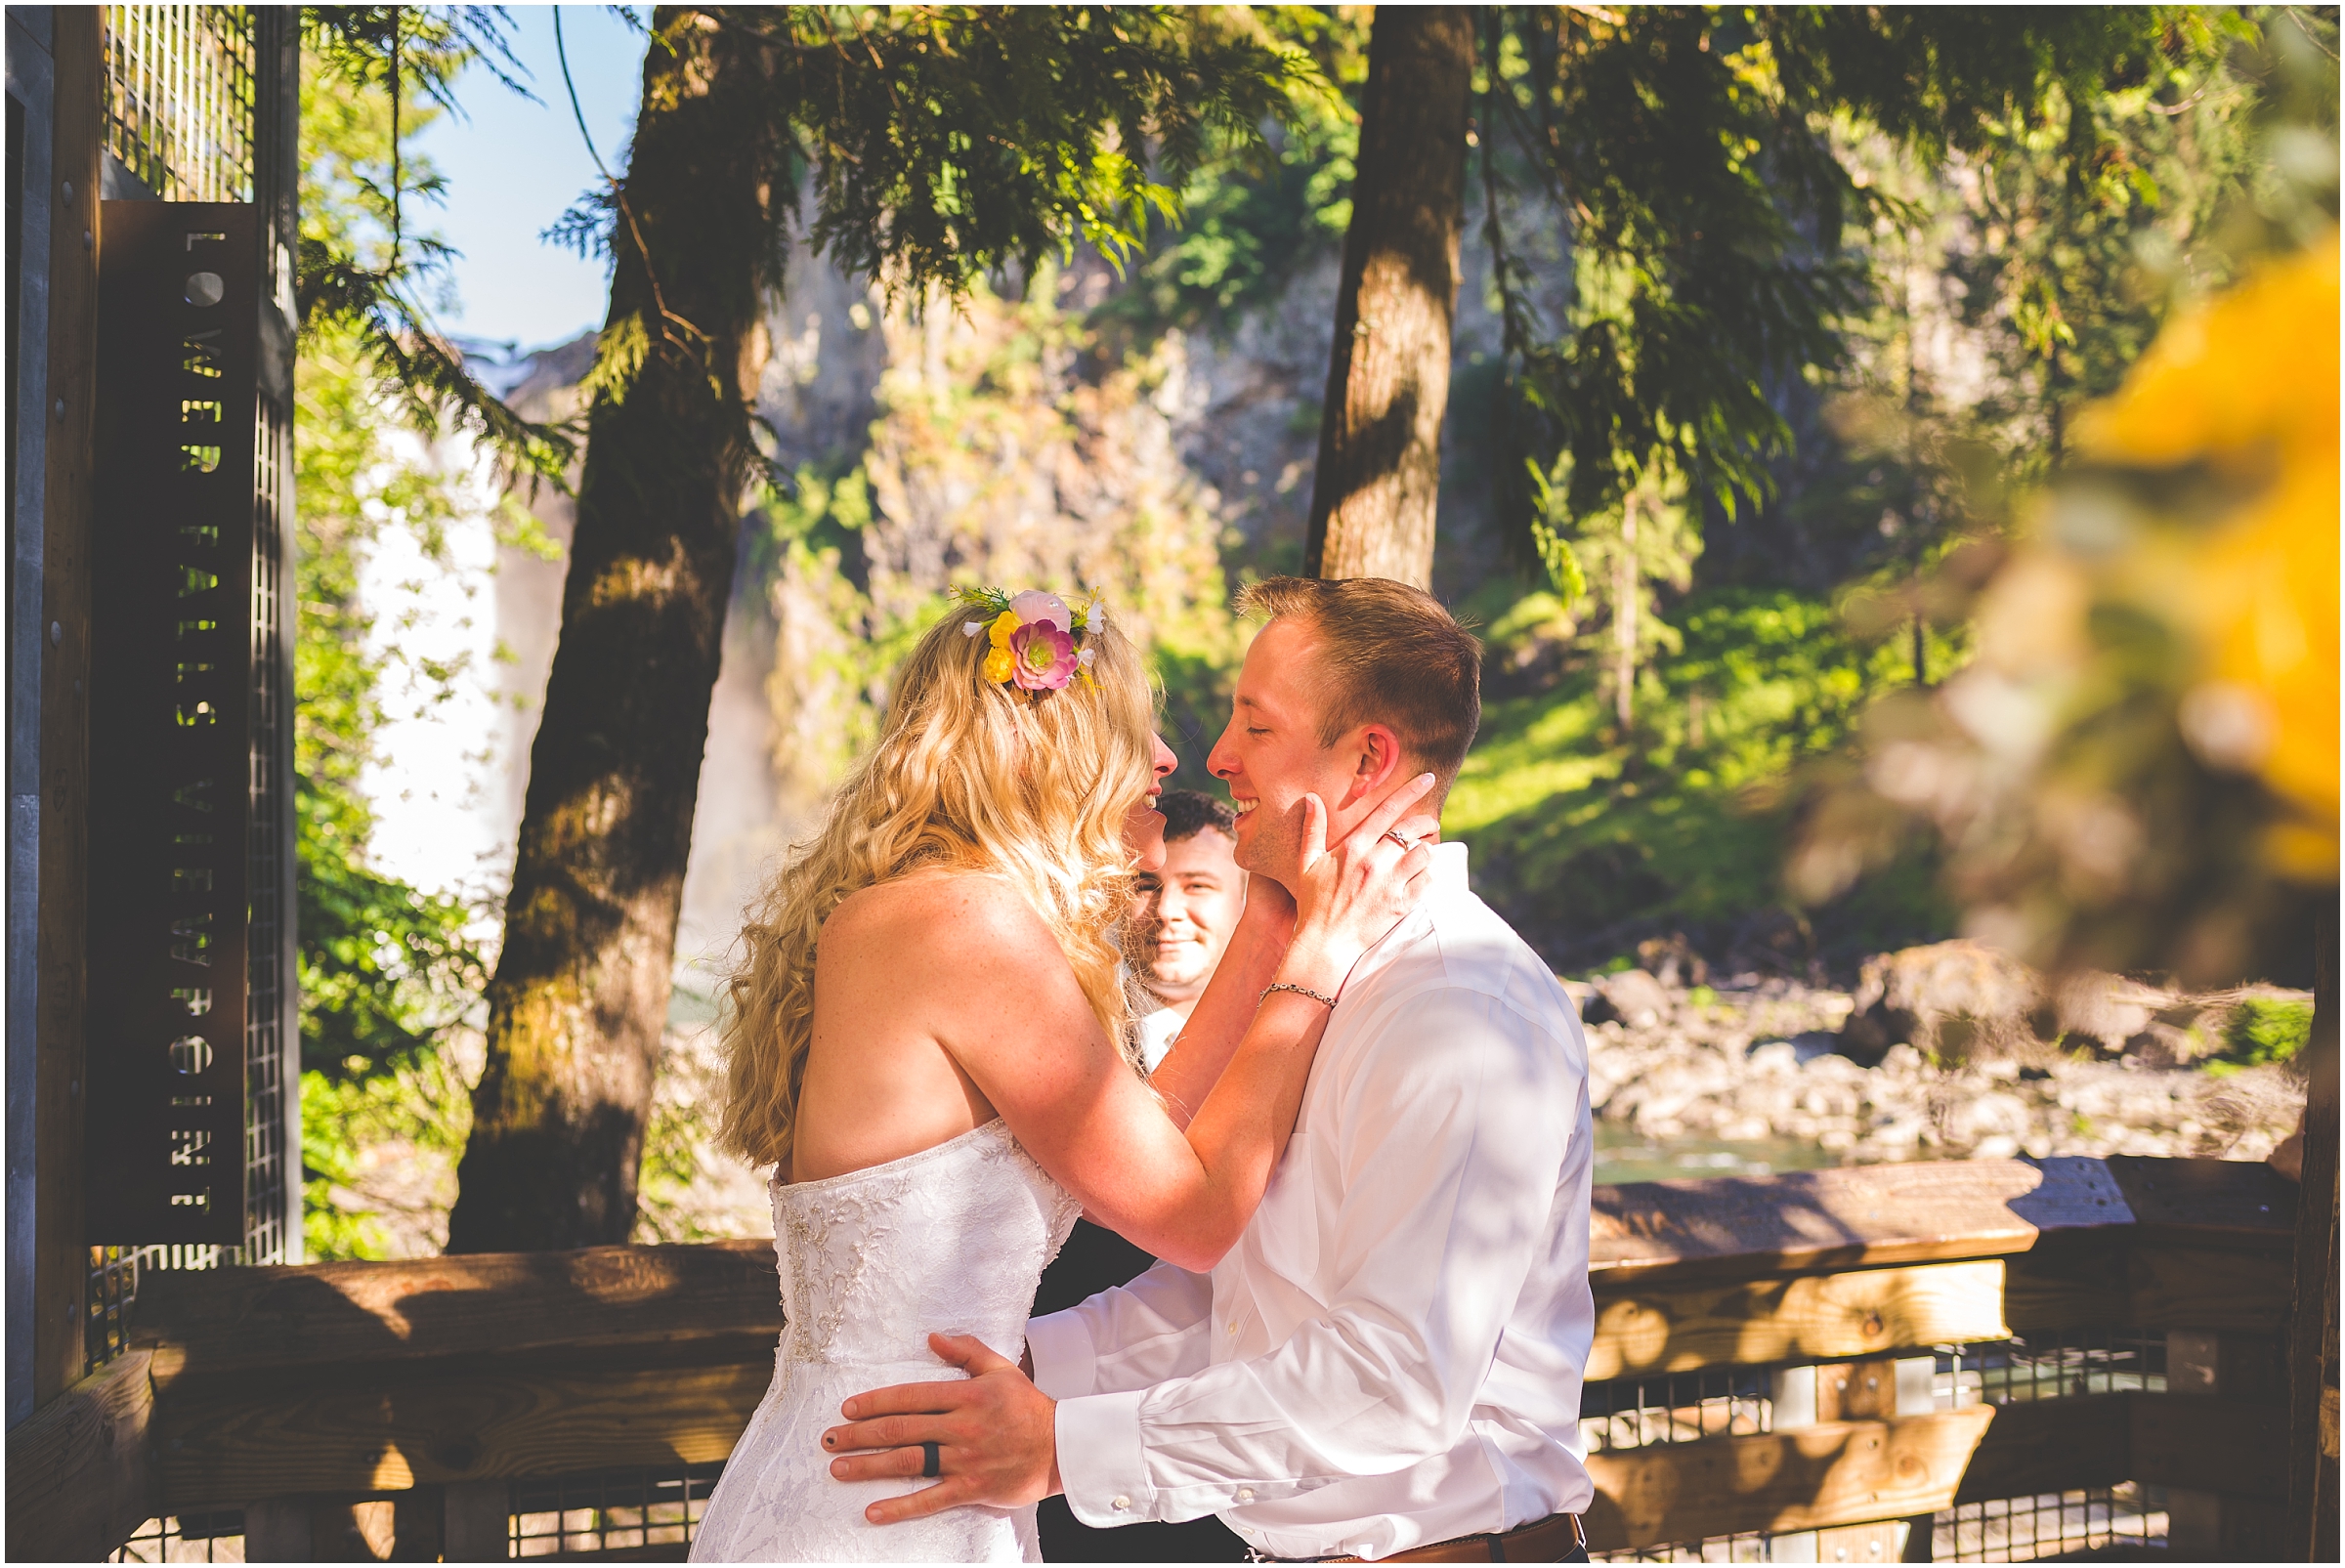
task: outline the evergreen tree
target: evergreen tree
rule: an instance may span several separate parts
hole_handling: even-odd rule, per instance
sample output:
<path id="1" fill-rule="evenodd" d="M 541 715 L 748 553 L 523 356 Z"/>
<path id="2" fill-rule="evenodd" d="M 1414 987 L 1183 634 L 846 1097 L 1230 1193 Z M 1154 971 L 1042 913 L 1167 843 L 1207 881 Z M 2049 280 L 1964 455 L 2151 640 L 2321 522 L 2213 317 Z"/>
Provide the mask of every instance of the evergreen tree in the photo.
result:
<path id="1" fill-rule="evenodd" d="M 2003 123 L 2034 121 L 2061 95 L 2085 103 L 2106 83 L 2144 78 L 2163 52 L 2206 52 L 2204 14 L 2170 7 L 2078 11 L 1576 6 L 1479 8 L 1476 68 L 1428 72 L 1405 102 L 1371 91 L 1363 104 L 1362 148 L 1383 144 L 1382 117 L 1402 114 L 1412 136 L 1454 125 L 1439 158 L 1420 148 L 1406 168 L 1412 190 L 1379 191 L 1378 202 L 1429 215 L 1455 209 L 1449 159 L 1474 148 L 1489 243 L 1508 320 L 1504 400 L 1509 500 L 1525 558 L 1556 561 L 1556 520 L 1609 514 L 1649 470 L 1715 501 L 1727 517 L 1768 492 L 1768 467 L 1790 438 L 1769 383 L 1838 361 L 1836 320 L 1865 299 L 1865 270 L 1841 244 L 1846 221 L 1877 204 L 1836 156 L 1828 129 L 1847 115 L 1925 153 L 1982 146 Z M 1395 445 L 1330 398 L 1312 516 L 1342 513 L 1347 537 L 1344 560 L 1405 559 L 1413 581 L 1429 572 L 1430 546 L 1396 476 L 1436 458 L 1440 424 L 1419 420 L 1410 443 Z M 1563 319 L 1544 320 L 1532 305 L 1532 270 L 1509 245 L 1501 194 L 1515 187 L 1540 191 L 1567 225 L 1576 286 Z M 2105 149 L 2094 121 L 2072 118 L 2060 147 L 2069 166 L 2089 170 Z M 1339 319 L 1374 318 L 1362 279 L 1347 267 Z M 1424 28 L 1411 11 L 1387 8 L 1376 27 Z M 1355 230 L 1384 209 L 1354 198 Z M 1313 571 L 1351 570 L 1320 556 Z M 1338 365 L 1354 351 L 1339 338 Z M 1536 504 L 1551 489 L 1562 507 Z"/>

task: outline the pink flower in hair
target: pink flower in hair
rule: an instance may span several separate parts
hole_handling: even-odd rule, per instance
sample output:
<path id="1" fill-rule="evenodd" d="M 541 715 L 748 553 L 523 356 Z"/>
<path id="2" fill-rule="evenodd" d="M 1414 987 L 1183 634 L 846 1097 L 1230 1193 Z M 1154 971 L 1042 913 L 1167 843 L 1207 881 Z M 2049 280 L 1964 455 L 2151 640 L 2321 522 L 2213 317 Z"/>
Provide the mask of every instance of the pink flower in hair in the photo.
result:
<path id="1" fill-rule="evenodd" d="M 1021 623 L 1047 622 L 1053 624 L 1062 632 L 1072 632 L 1072 614 L 1066 603 L 1058 595 L 1038 589 L 1030 589 L 1016 595 L 1009 602 L 1009 611 L 1016 615 Z"/>
<path id="2" fill-rule="evenodd" d="M 1066 630 L 1048 620 L 1036 620 L 1024 625 L 1011 634 L 1008 647 L 1014 660 L 1013 674 L 1016 685 L 1022 690 L 1059 690 L 1066 685 L 1080 665 L 1073 640 Z"/>

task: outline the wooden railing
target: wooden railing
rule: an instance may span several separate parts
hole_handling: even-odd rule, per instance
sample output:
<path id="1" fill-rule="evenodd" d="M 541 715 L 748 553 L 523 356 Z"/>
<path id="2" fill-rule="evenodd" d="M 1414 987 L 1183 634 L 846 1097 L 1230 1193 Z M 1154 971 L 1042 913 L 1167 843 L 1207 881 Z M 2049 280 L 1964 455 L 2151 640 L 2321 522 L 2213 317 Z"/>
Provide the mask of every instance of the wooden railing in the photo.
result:
<path id="1" fill-rule="evenodd" d="M 2261 1166 L 2206 1161 L 2068 1160 L 1915 1165 L 1598 1188 L 1591 1253 L 1599 1319 L 1590 1381 L 1726 1368 L 1771 1368 L 1772 1428 L 1593 1453 L 1592 1543 L 1599 1551 L 1736 1534 L 1818 1532 L 1819 1560 L 1884 1560 L 1888 1525 L 1972 1502 L 2131 1483 L 2164 1486 L 2175 1556 L 2199 1560 L 2275 1555 L 2285 1478 L 2286 1392 L 2278 1360 L 2289 1299 L 2294 1191 Z M 504 1556 L 511 1478 L 624 1466 L 677 1466 L 724 1459 L 769 1383 L 780 1320 L 771 1248 L 760 1242 L 155 1275 L 142 1285 L 131 1352 L 19 1427 L 9 1438 L 9 1544 L 12 1557 L 99 1558 L 149 1518 L 241 1508 L 249 1560 Z M 2117 1326 L 2164 1340 L 2167 1389 L 1952 1407 L 1929 1376 L 1930 1347 Z"/>

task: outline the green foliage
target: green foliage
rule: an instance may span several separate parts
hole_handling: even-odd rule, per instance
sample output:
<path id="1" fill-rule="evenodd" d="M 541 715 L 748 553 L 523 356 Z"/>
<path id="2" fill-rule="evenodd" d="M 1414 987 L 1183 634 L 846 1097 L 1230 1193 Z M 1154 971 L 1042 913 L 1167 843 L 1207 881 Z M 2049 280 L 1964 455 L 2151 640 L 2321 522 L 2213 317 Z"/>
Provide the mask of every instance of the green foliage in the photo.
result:
<path id="1" fill-rule="evenodd" d="M 831 17 L 807 8 L 753 12 L 757 24 L 796 45 L 778 66 L 815 152 L 816 240 L 846 268 L 913 289 L 934 281 L 957 293 L 1002 263 L 1067 255 L 1078 238 L 1119 261 L 1142 244 L 1153 216 L 1178 217 L 1180 185 L 1208 153 L 1211 138 L 1258 141 L 1260 124 L 1286 108 L 1286 89 L 1303 67 L 1302 58 L 1215 26 L 1216 19 L 1174 8 L 930 8 L 857 13 L 845 47 Z"/>
<path id="2" fill-rule="evenodd" d="M 703 98 L 648 103 L 646 116 L 689 113 L 697 156 L 727 155 L 760 172 L 754 185 L 774 193 L 756 222 L 735 212 L 663 213 L 651 225 L 639 209 L 659 205 L 649 194 L 629 199 L 631 183 L 660 176 L 657 152 L 641 135 L 627 179 L 583 196 L 554 231 L 585 252 L 722 255 L 721 273 L 750 291 L 779 287 L 802 179 L 814 195 L 807 235 L 840 270 L 878 280 L 892 297 L 963 296 L 982 278 L 1014 266 L 1024 274 L 1086 243 L 1121 266 L 1143 246 L 1157 220 L 1178 220 L 1188 180 L 1209 157 L 1262 145 L 1262 124 L 1290 113 L 1290 93 L 1314 75 L 1310 58 L 1215 10 L 1168 7 L 784 7 L 678 9 L 651 46 L 710 64 L 694 74 Z M 618 399 L 649 353 L 695 351 L 702 330 L 659 303 L 658 265 L 649 274 L 656 305 L 609 327 L 596 383 Z"/>
<path id="3" fill-rule="evenodd" d="M 1269 303 L 1286 286 L 1297 266 L 1339 244 L 1349 215 L 1348 188 L 1357 136 L 1356 122 L 1346 120 L 1301 128 L 1280 138 L 1271 166 L 1233 154 L 1192 176 L 1181 191 L 1183 226 L 1168 234 L 1133 271 L 1134 287 L 1120 292 L 1101 310 L 1106 318 L 1130 318 L 1152 328 L 1227 322 L 1235 314 Z"/>
<path id="4" fill-rule="evenodd" d="M 1993 355 L 1996 374 L 1973 417 L 1982 428 L 2001 431 L 2017 480 L 2038 481 L 2064 453 L 2067 417 L 2076 405 L 2112 393 L 2174 304 L 2224 286 L 2237 273 L 2223 224 L 2270 161 L 2264 120 L 2275 102 L 2272 64 L 2259 46 L 2262 31 L 2246 14 L 2210 13 L 2190 44 L 2132 79 L 2066 83 L 2045 96 L 2037 113 L 1989 116 L 1964 163 L 1970 178 L 1950 183 L 1936 169 L 1904 183 L 1919 222 L 1873 245 L 1877 256 L 1944 272 L 1959 284 L 1962 321 Z"/>
<path id="5" fill-rule="evenodd" d="M 2160 969 L 2198 987 L 2304 975 L 2312 911 L 2333 895 L 2335 813 L 2333 744 L 2335 598 L 2311 586 L 2335 575 L 2334 480 L 2333 250 L 2338 172 L 2334 15 L 2260 9 L 2233 17 L 2219 62 L 2106 93 L 2088 116 L 2111 157 L 2158 188 L 2158 207 L 2136 201 L 2132 175 L 2108 191 L 2054 183 L 2039 141 L 2059 119 L 2004 127 L 1977 156 L 1978 199 L 1952 202 L 1981 243 L 1958 242 L 1999 373 L 1987 377 L 2012 478 L 2049 481 L 2027 508 L 1958 508 L 1955 522 L 1983 533 L 1904 590 L 1907 603 L 1943 621 L 1980 617 L 1982 660 L 1931 693 L 1885 702 L 1868 723 L 1869 755 L 1819 795 L 1792 860 L 1796 881 L 1819 895 L 1918 839 L 1939 845 L 1968 926 L 2045 968 Z M 2137 384 L 2102 408 L 2136 433 L 2086 466 L 2060 463 L 2065 414 L 2121 380 L 2153 329 L 2171 333 L 2192 368 Z M 2259 747 L 2301 745 L 2315 766 L 2281 775 L 2208 744 L 2189 719 L 2201 692 L 2264 716 Z M 2307 627 L 2301 664 L 2262 663 L 2270 624 Z M 2254 280 L 2188 326 L 2172 317 L 2245 274 Z M 2235 389 L 2208 404 L 2204 387 Z"/>
<path id="6" fill-rule="evenodd" d="M 338 334 L 354 337 L 369 360 L 378 395 L 401 405 L 406 423 L 429 436 L 452 428 L 497 451 L 512 468 L 560 484 L 576 447 L 568 433 L 522 419 L 477 382 L 431 318 L 446 293 L 449 246 L 434 233 L 409 232 L 410 203 L 436 201 L 444 186 L 437 173 L 405 152 L 405 141 L 439 112 L 458 112 L 451 83 L 468 64 L 483 64 L 509 89 L 524 93 L 505 36 L 510 21 L 501 7 L 305 7 L 303 11 L 302 195 L 295 287 L 297 317 L 305 338 Z"/>
<path id="7" fill-rule="evenodd" d="M 2238 1002 L 2224 1026 L 2222 1060 L 2242 1067 L 2290 1062 L 2309 1040 L 2313 1017 L 2313 1003 L 2304 1000 L 2250 996 Z"/>
<path id="8" fill-rule="evenodd" d="M 2202 29 L 2154 10 L 1973 12 L 1847 8 L 1496 8 L 1486 12 L 1478 112 L 1485 224 L 1504 313 L 1508 373 L 1504 436 L 1518 457 L 1499 465 L 1504 502 L 1529 554 L 1533 521 L 1554 522 L 1526 475 L 1550 474 L 1574 516 L 1598 513 L 1656 467 L 1733 517 L 1740 503 L 1764 499 L 1793 436 L 1769 383 L 1840 361 L 1837 321 L 1864 302 L 1871 278 L 1841 237 L 1852 216 L 1897 215 L 1876 191 L 1855 185 L 1823 131 L 1834 114 L 1851 115 L 1928 155 L 1981 146 L 2000 119 L 2030 117 L 2062 91 L 2087 100 L 2106 83 L 2146 74 L 2161 50 L 2203 49 Z M 1569 217 L 1573 292 L 1558 320 L 1546 321 L 1531 303 L 1536 275 L 1506 237 L 1504 192 L 1526 185 L 1547 193 Z M 2090 123 L 2078 120 L 2061 145 L 2073 167 L 2100 157 Z"/>
<path id="9" fill-rule="evenodd" d="M 361 360 L 315 345 L 297 367 L 296 456 L 300 529 L 295 726 L 297 902 L 307 1245 L 312 1257 L 382 1256 L 383 1227 L 335 1193 L 348 1194 L 364 1149 L 395 1133 L 420 1139 L 466 1100 L 443 1054 L 446 1031 L 473 1009 L 487 965 L 469 930 L 476 912 L 450 897 L 428 895 L 370 867 L 367 854 L 374 819 L 359 784 L 383 717 L 379 693 L 390 658 L 368 645 L 368 617 L 358 596 L 358 571 L 365 549 L 386 526 L 409 528 L 430 548 L 453 514 L 455 498 L 435 476 L 403 463 L 388 447 L 389 421 L 372 400 Z"/>
<path id="10" fill-rule="evenodd" d="M 1261 135 L 1220 136 L 1181 190 L 1181 226 L 1162 234 L 1130 275 L 1130 283 L 1100 307 L 1100 319 L 1132 322 L 1146 334 L 1170 326 L 1227 325 L 1238 313 L 1268 305 L 1300 271 L 1342 243 L 1350 216 L 1359 119 L 1343 91 L 1364 81 L 1368 31 L 1363 12 L 1265 6 L 1253 13 L 1268 36 L 1311 59 L 1317 75 L 1292 79 L 1283 123 Z"/>
<path id="11" fill-rule="evenodd" d="M 302 1075 L 302 1098 L 306 1254 L 312 1261 L 389 1258 L 400 1241 L 436 1243 L 449 1193 L 440 1190 L 460 1156 L 470 1123 L 469 1086 L 451 1056 L 436 1052 L 418 1056 L 384 1075 L 337 1078 L 313 1070 Z"/>
<path id="12" fill-rule="evenodd" d="M 1952 676 L 1969 658 L 1968 606 L 1994 551 L 1960 547 L 1966 533 L 2004 527 L 2014 490 L 2058 460 L 2067 413 L 2115 385 L 2175 305 L 2221 285 L 2259 245 L 2301 243 L 2334 219 L 2334 22 L 2324 14 L 2282 11 L 1980 14 L 1851 11 L 1555 13 L 1488 18 L 1477 157 L 1504 291 L 1510 378 L 1499 434 L 1533 461 L 1488 466 L 1522 483 L 1507 494 L 1522 563 L 1563 592 L 1487 593 L 1495 700 L 1453 807 L 1479 848 L 1477 874 L 1558 954 L 1602 958 L 1642 924 L 1713 922 L 1782 898 L 1778 855 L 1824 779 L 1849 774 L 1855 722 L 1882 696 Z M 1638 725 L 1619 735 L 1598 704 L 1604 633 L 1588 634 L 1622 544 L 1614 497 L 1656 472 L 1708 505 L 1696 521 L 1733 565 L 1708 581 L 1806 582 L 1805 592 L 1735 600 L 1718 587 L 1642 603 L 1639 643 L 1664 617 L 1686 638 L 1674 654 L 1662 635 L 1636 688 Z M 1907 842 L 1815 914 L 1819 935 L 1868 950 L 1953 928 L 1939 849 Z M 1508 248 L 1529 189 L 1569 213 L 1567 306 L 1544 319 L 1523 306 L 1538 276 Z"/>
<path id="13" fill-rule="evenodd" d="M 1449 799 L 1443 821 L 1473 848 L 1476 885 L 1519 921 L 1553 962 L 1588 964 L 1619 952 L 1621 933 L 1659 920 L 1721 923 L 1781 900 L 1779 866 L 1791 803 L 1783 784 L 1796 767 L 1844 743 L 1870 699 L 1910 676 L 1901 651 L 1853 638 L 1831 602 L 1780 589 L 1724 588 L 1695 593 L 1674 614 L 1683 646 L 1654 657 L 1640 675 L 1637 730 L 1620 734 L 1593 660 L 1567 665 L 1547 689 L 1487 700 L 1480 737 Z M 1936 931 L 1946 916 L 1924 881 L 1894 876 L 1871 889 L 1862 917 L 1881 933 Z M 1519 655 L 1536 652 L 1544 624 L 1533 615 L 1500 617 L 1490 629 L 1493 692 L 1501 691 Z"/>
<path id="14" fill-rule="evenodd" d="M 470 1014 L 487 974 L 472 929 L 478 913 L 456 898 L 427 894 L 373 868 L 368 853 L 375 821 L 361 786 L 385 717 L 382 693 L 395 674 L 430 700 L 446 696 L 462 668 L 405 660 L 359 596 L 362 563 L 387 531 L 406 533 L 429 559 L 446 564 L 448 530 L 470 504 L 456 480 L 416 457 L 364 331 L 322 318 L 304 337 L 296 369 L 295 461 L 298 507 L 295 751 L 300 1009 L 308 1247 L 312 1257 L 381 1256 L 390 1233 L 351 1192 L 370 1150 L 388 1141 L 449 1154 L 460 1146 L 468 1112 L 463 1085 L 445 1052 L 448 1032 Z M 366 171 L 387 164 L 392 126 L 388 98 L 340 92 L 329 74 L 305 70 L 302 126 L 304 225 L 323 243 L 352 244 L 368 220 Z M 405 159 L 410 178 L 434 187 L 434 171 Z M 420 129 L 424 116 L 409 113 L 399 128 L 404 137 Z"/>

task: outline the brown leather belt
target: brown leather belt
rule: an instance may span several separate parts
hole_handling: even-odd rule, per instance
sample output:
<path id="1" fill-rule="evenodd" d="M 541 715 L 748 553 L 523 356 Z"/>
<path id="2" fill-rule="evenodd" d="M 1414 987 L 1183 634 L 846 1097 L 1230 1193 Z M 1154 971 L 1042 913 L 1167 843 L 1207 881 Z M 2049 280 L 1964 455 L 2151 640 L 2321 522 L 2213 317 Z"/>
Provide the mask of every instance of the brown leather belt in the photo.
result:
<path id="1" fill-rule="evenodd" d="M 1505 1533 L 1465 1536 L 1393 1553 L 1379 1561 L 1441 1563 L 1489 1562 L 1557 1562 L 1578 1549 L 1584 1554 L 1587 1542 L 1582 1521 L 1577 1514 L 1559 1513 Z M 1314 1560 L 1337 1562 L 1363 1562 L 1357 1556 L 1340 1556 Z"/>

